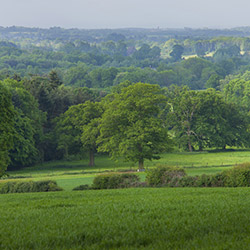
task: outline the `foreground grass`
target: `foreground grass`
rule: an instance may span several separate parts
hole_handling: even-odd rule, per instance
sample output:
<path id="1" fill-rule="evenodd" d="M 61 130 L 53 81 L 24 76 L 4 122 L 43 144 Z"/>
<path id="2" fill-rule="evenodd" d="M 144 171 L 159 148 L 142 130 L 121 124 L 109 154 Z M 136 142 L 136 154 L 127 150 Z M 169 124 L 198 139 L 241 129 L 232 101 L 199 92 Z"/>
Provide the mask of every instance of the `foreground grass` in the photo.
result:
<path id="1" fill-rule="evenodd" d="M 108 172 L 135 171 L 137 170 L 137 164 L 125 162 L 120 159 L 117 163 L 106 156 L 96 156 L 96 167 L 88 167 L 88 159 L 76 161 L 60 161 L 50 162 L 23 169 L 18 171 L 9 171 L 8 174 L 16 180 L 32 180 L 36 181 L 49 179 L 57 181 L 58 185 L 65 189 L 67 191 L 72 190 L 74 187 L 85 184 L 91 184 L 94 178 L 98 174 Z M 160 160 L 156 161 L 146 161 L 145 163 L 146 169 L 150 169 L 154 167 L 158 164 L 165 164 L 184 167 L 188 175 L 214 174 L 232 167 L 233 165 L 250 161 L 250 151 L 229 151 L 227 152 L 205 152 L 183 153 L 172 153 L 162 154 Z M 138 173 L 142 182 L 145 180 L 145 173 Z M 8 180 L 0 180 L 0 186 L 2 182 L 10 181 Z"/>
<path id="2" fill-rule="evenodd" d="M 167 188 L 155 189 L 146 188 L 140 189 L 90 191 L 20 194 L 0 195 L 0 249 L 198 249 L 248 249 L 250 242 L 250 195 L 249 188 Z"/>

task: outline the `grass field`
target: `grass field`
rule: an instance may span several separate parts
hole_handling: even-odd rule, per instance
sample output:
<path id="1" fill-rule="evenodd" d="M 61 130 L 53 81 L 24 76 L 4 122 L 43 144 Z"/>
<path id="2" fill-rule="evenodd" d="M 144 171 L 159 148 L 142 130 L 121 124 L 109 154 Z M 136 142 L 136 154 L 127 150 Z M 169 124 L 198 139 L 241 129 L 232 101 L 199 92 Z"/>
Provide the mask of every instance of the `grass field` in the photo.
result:
<path id="1" fill-rule="evenodd" d="M 16 194 L 0 195 L 0 249 L 139 249 L 249 249 L 250 239 L 250 195 L 249 188 L 153 188 L 139 188 L 137 189 L 109 190 L 96 191 L 98 190 L 70 192 L 46 193 Z"/>
<path id="2" fill-rule="evenodd" d="M 88 160 L 74 161 L 61 161 L 45 163 L 43 164 L 17 171 L 9 171 L 8 173 L 15 181 L 22 180 L 45 180 L 49 179 L 57 181 L 58 185 L 67 191 L 71 190 L 75 187 L 84 184 L 91 184 L 95 176 L 100 173 L 110 172 L 133 171 L 137 171 L 137 164 L 130 163 L 120 160 L 117 162 L 113 161 L 106 156 L 96 156 L 96 167 L 88 167 Z M 163 154 L 161 159 L 156 161 L 146 161 L 145 164 L 146 170 L 154 167 L 158 164 L 165 164 L 184 167 L 186 171 L 189 175 L 195 175 L 217 173 L 232 167 L 233 165 L 250 161 L 250 151 L 230 151 L 226 152 L 210 152 L 178 153 L 173 153 Z M 145 172 L 141 173 L 137 173 L 140 177 L 141 181 L 145 181 Z M 0 180 L 0 184 L 7 181 L 11 179 Z"/>
<path id="3" fill-rule="evenodd" d="M 60 192 L 16 194 L 0 194 L 0 249 L 144 249 L 249 249 L 250 241 L 250 188 L 144 188 L 113 190 L 70 191 L 75 187 L 84 184 L 91 184 L 96 175 L 107 172 L 136 171 L 137 165 L 120 161 L 116 163 L 105 156 L 97 156 L 95 167 L 89 167 L 86 160 L 78 161 L 64 161 L 52 162 L 16 171 L 9 171 L 10 179 L 0 180 L 0 185 L 8 181 L 43 180 L 50 179 L 55 180 L 66 191 Z M 178 153 L 164 154 L 159 161 L 145 163 L 146 169 L 150 169 L 159 164 L 165 164 L 184 167 L 189 175 L 216 173 L 232 167 L 233 165 L 250 161 L 250 151 L 229 151 L 227 152 Z M 143 182 L 147 173 L 143 172 L 138 174 Z"/>

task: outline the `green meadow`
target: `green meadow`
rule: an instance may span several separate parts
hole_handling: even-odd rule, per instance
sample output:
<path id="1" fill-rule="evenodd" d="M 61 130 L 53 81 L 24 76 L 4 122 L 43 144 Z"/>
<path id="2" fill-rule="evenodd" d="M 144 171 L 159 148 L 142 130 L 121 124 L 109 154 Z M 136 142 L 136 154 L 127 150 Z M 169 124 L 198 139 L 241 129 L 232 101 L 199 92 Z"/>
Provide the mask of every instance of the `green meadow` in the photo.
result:
<path id="1" fill-rule="evenodd" d="M 121 161 L 115 162 L 104 156 L 97 156 L 95 168 L 89 167 L 87 160 L 75 161 L 62 161 L 46 163 L 17 171 L 8 171 L 9 177 L 0 181 L 0 185 L 7 181 L 44 180 L 49 179 L 54 180 L 65 190 L 61 192 L 10 194 L 0 194 L 0 249 L 124 249 L 248 249 L 250 242 L 250 195 L 249 188 L 136 188 L 113 190 L 99 190 L 71 191 L 74 187 L 84 184 L 91 184 L 95 176 L 102 173 L 136 171 L 137 165 Z M 163 154 L 160 161 L 146 162 L 146 172 L 137 173 L 143 182 L 147 172 L 158 164 L 166 164 L 184 167 L 189 175 L 217 173 L 243 162 L 249 162 L 250 151 L 229 151 L 227 152 L 180 153 Z"/>
<path id="2" fill-rule="evenodd" d="M 18 181 L 19 180 L 44 180 L 49 179 L 57 181 L 58 185 L 67 191 L 71 190 L 75 187 L 84 184 L 91 184 L 95 176 L 102 173 L 117 172 L 132 171 L 136 172 L 138 168 L 136 163 L 125 162 L 120 159 L 119 161 L 115 161 L 106 156 L 97 156 L 95 161 L 97 166 L 93 167 L 88 167 L 88 159 L 73 161 L 58 161 L 46 163 L 27 168 L 17 171 L 8 171 L 9 177 L 10 179 L 0 181 L 0 183 L 12 180 Z M 172 153 L 162 154 L 160 160 L 150 161 L 146 161 L 145 164 L 146 171 L 160 164 L 184 167 L 188 175 L 195 175 L 217 173 L 232 167 L 234 165 L 250 161 L 250 151 L 236 151 L 218 152 L 208 151 L 206 152 L 180 153 Z M 141 181 L 145 180 L 146 172 L 141 172 L 136 174 L 140 175 Z"/>

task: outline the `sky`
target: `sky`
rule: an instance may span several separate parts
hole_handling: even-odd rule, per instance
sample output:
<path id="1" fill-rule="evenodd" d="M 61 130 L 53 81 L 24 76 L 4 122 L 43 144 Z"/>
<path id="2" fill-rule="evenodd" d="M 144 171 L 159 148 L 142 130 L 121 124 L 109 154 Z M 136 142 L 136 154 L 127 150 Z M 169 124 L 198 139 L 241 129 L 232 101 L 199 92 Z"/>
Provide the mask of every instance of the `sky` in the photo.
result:
<path id="1" fill-rule="evenodd" d="M 0 19 L 0 26 L 15 26 L 38 27 L 45 28 L 54 27 L 92 29 L 115 28 L 130 28 L 134 27 L 141 28 L 182 28 L 186 27 L 193 28 L 229 28 L 243 26 L 250 26 L 250 17 L 249 13 L 250 5 L 250 0 L 239 0 L 237 1 L 227 0 L 149 0 L 1 0 Z"/>

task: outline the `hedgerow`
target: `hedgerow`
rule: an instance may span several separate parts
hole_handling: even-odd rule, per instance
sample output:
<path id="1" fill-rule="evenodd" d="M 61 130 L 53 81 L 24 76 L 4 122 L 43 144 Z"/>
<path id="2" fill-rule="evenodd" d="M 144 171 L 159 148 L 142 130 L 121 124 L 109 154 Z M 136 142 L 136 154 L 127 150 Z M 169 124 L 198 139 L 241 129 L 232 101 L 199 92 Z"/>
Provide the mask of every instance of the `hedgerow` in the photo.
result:
<path id="1" fill-rule="evenodd" d="M 155 187 L 250 187 L 250 163 L 242 163 L 244 164 L 237 165 L 231 169 L 224 171 L 221 173 L 208 175 L 204 174 L 199 176 L 187 176 L 185 170 L 181 168 L 168 166 L 159 166 L 152 170 L 148 172 L 146 179 L 148 186 Z"/>
<path id="2" fill-rule="evenodd" d="M 100 175 L 94 178 L 92 188 L 95 189 L 108 189 L 125 188 L 138 186 L 139 182 L 139 178 L 137 175 L 131 174 L 109 174 L 105 175 Z"/>
<path id="3" fill-rule="evenodd" d="M 58 186 L 56 182 L 51 180 L 46 180 L 48 181 L 40 181 L 36 182 L 32 181 L 22 182 L 7 182 L 1 186 L 0 191 L 1 194 L 12 193 L 20 193 L 37 192 L 41 192 L 58 191 L 62 191 L 63 189 Z"/>

